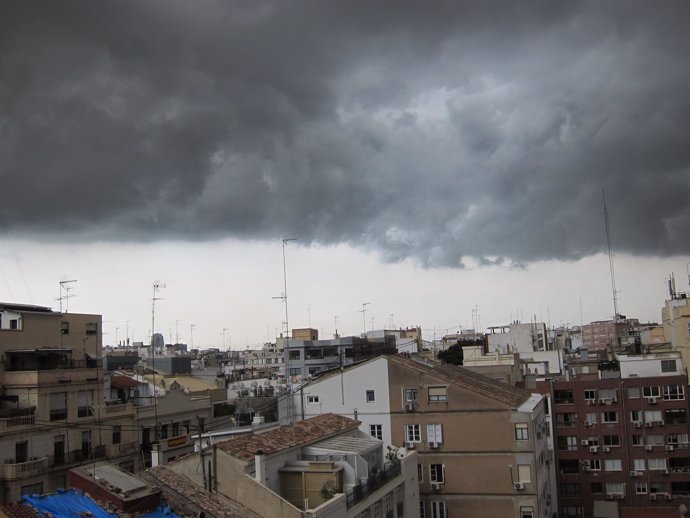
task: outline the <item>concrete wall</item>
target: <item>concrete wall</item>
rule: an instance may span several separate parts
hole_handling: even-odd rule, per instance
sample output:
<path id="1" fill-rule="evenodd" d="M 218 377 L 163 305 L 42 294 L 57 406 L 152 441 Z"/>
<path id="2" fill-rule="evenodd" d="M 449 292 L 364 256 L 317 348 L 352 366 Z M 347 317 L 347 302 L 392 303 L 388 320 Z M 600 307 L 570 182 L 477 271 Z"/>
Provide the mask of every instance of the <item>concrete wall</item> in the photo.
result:
<path id="1" fill-rule="evenodd" d="M 370 434 L 370 425 L 378 424 L 382 425 L 382 439 L 384 443 L 384 448 L 391 443 L 388 373 L 388 363 L 383 356 L 355 368 L 346 369 L 343 374 L 331 375 L 322 381 L 312 382 L 296 393 L 293 399 L 293 409 L 295 416 L 295 420 L 305 419 L 326 413 L 333 413 L 353 418 L 357 408 L 357 419 L 362 422 L 360 430 L 366 434 Z M 374 402 L 367 402 L 366 396 L 367 390 L 374 390 Z M 318 397 L 318 403 L 309 403 L 309 397 Z"/>

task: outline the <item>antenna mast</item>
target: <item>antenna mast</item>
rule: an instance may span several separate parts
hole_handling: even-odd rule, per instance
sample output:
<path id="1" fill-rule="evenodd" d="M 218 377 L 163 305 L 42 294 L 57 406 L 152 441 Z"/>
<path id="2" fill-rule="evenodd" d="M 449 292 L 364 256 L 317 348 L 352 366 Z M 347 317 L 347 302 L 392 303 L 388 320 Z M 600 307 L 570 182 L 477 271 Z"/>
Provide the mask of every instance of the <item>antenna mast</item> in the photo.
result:
<path id="1" fill-rule="evenodd" d="M 609 221 L 607 207 L 606 208 L 605 194 L 603 190 L 602 191 L 606 236 L 610 271 L 612 294 L 614 310 L 614 322 L 617 322 L 619 317 L 617 295 L 618 293 L 616 288 L 614 267 Z"/>
<path id="2" fill-rule="evenodd" d="M 77 282 L 77 280 L 63 280 L 59 282 L 60 286 L 60 293 L 58 299 L 60 303 L 60 312 L 62 313 L 63 309 L 62 302 L 64 299 L 66 302 L 66 308 L 65 312 L 68 313 L 68 304 L 69 298 L 73 296 L 69 292 L 74 288 L 68 285 L 68 284 Z M 64 290 L 64 295 L 62 294 Z"/>

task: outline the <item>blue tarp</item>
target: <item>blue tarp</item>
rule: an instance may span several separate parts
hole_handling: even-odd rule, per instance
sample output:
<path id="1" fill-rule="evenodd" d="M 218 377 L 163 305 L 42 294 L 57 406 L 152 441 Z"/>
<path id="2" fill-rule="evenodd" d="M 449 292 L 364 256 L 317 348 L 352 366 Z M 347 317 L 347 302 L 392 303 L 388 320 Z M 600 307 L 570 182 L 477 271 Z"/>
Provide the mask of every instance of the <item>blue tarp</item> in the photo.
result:
<path id="1" fill-rule="evenodd" d="M 49 513 L 54 518 L 84 518 L 85 511 L 95 518 L 113 518 L 114 515 L 102 508 L 94 501 L 90 498 L 86 496 L 80 491 L 72 489 L 67 491 L 60 491 L 54 494 L 46 495 L 26 495 L 22 498 L 23 502 L 30 504 L 33 507 L 41 514 Z M 140 515 L 140 518 L 181 518 L 172 512 L 168 506 L 160 506 L 154 511 Z"/>

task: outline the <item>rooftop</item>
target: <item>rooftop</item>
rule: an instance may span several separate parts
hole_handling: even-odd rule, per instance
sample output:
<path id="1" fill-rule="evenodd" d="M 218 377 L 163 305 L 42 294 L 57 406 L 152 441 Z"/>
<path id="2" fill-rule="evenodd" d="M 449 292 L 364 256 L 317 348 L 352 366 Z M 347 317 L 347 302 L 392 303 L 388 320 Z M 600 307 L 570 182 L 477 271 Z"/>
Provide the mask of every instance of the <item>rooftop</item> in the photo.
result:
<path id="1" fill-rule="evenodd" d="M 460 366 L 444 365 L 437 365 L 430 366 L 398 355 L 386 357 L 389 361 L 410 369 L 432 376 L 503 403 L 515 408 L 519 407 L 531 397 L 532 392 L 503 383 Z"/>
<path id="2" fill-rule="evenodd" d="M 202 512 L 208 518 L 260 518 L 255 513 L 236 502 L 207 491 L 183 475 L 179 474 L 164 466 L 159 466 L 146 470 L 143 477 L 160 487 L 166 499 L 175 510 L 186 516 L 200 516 Z M 16 517 L 20 518 L 35 518 L 33 517 Z"/>
<path id="3" fill-rule="evenodd" d="M 218 444 L 218 448 L 233 456 L 248 460 L 253 460 L 256 453 L 260 451 L 265 455 L 271 455 L 298 447 L 309 445 L 344 432 L 353 431 L 359 427 L 360 422 L 346 417 L 334 414 L 324 414 L 310 419 L 298 422 L 291 426 L 282 426 L 263 433 L 246 435 L 228 440 Z"/>

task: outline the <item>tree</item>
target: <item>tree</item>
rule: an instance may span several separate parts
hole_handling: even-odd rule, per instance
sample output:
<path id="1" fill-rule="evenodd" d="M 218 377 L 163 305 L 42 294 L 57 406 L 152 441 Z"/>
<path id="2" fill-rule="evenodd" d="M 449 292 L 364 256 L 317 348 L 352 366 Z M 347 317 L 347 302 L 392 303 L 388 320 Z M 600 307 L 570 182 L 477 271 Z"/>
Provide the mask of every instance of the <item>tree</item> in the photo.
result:
<path id="1" fill-rule="evenodd" d="M 463 365 L 464 357 L 462 345 L 456 344 L 451 346 L 447 349 L 439 352 L 437 358 L 443 362 L 455 365 Z"/>

